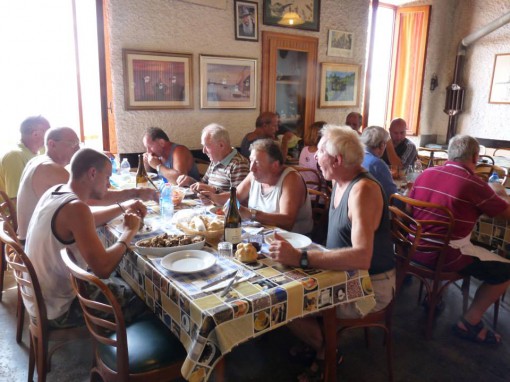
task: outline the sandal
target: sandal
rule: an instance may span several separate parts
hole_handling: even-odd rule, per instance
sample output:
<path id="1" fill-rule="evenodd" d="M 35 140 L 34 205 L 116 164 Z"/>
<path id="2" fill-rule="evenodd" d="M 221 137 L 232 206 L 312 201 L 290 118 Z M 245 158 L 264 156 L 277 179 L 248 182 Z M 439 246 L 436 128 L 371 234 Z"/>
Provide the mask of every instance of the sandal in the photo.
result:
<path id="1" fill-rule="evenodd" d="M 479 337 L 480 332 L 484 329 L 484 325 L 482 321 L 474 325 L 470 324 L 465 318 L 461 316 L 459 321 L 467 328 L 465 330 L 459 327 L 456 323 L 452 328 L 453 333 L 460 338 L 464 339 L 469 340 L 476 343 L 491 344 L 499 344 L 502 340 L 496 336 L 494 332 L 488 329 L 486 330 L 486 334 L 484 339 Z"/>
<path id="2" fill-rule="evenodd" d="M 302 373 L 298 377 L 298 382 L 319 382 L 324 381 L 324 367 L 325 369 L 324 360 L 315 359 L 309 368 L 308 368 Z"/>

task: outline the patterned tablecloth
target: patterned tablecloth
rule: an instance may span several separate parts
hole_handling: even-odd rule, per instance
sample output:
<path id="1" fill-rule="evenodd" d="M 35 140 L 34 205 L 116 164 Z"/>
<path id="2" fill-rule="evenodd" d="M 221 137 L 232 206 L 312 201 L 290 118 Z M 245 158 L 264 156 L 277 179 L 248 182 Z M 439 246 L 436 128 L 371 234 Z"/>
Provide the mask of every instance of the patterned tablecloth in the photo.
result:
<path id="1" fill-rule="evenodd" d="M 187 350 L 187 357 L 181 371 L 184 378 L 192 382 L 205 381 L 218 361 L 235 346 L 283 325 L 296 318 L 349 302 L 355 302 L 363 313 L 372 309 L 375 303 L 370 279 L 367 271 L 339 271 L 303 270 L 282 265 L 260 254 L 259 260 L 248 266 L 231 259 L 219 258 L 217 264 L 201 276 L 206 280 L 211 280 L 236 268 L 243 269 L 243 281 L 235 285 L 225 297 L 220 297 L 221 290 L 203 292 L 199 287 L 205 283 L 200 277 L 174 274 L 161 266 L 159 260 L 152 260 L 135 252 L 129 252 L 119 265 L 121 275 L 181 342 Z M 115 229 L 105 227 L 98 230 L 106 246 L 115 242 L 118 233 Z"/>
<path id="2" fill-rule="evenodd" d="M 510 221 L 499 218 L 492 218 L 485 215 L 482 215 L 478 220 L 473 230 L 471 237 L 473 241 L 486 245 L 493 251 L 503 257 L 510 258 Z"/>

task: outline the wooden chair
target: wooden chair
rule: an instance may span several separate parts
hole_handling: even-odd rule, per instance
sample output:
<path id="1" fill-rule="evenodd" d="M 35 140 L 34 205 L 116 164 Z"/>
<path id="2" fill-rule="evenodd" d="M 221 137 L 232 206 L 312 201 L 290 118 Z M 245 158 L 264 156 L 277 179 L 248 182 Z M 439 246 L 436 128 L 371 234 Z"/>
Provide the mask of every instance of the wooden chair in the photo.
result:
<path id="1" fill-rule="evenodd" d="M 495 172 L 497 173 L 503 185 L 505 185 L 507 180 L 507 170 L 501 167 L 492 164 L 480 163 L 475 166 L 475 174 L 483 180 L 487 182 L 492 173 Z"/>
<path id="2" fill-rule="evenodd" d="M 202 178 L 205 174 L 210 164 L 210 162 L 206 160 L 199 158 L 194 158 L 195 163 L 197 167 L 199 173 Z"/>
<path id="3" fill-rule="evenodd" d="M 494 159 L 492 156 L 488 155 L 480 154 L 479 157 L 478 164 L 488 164 L 493 165 L 495 164 Z"/>
<path id="4" fill-rule="evenodd" d="M 37 276 L 30 260 L 16 240 L 16 236 L 10 225 L 4 221 L 0 221 L 0 241 L 5 245 L 6 259 L 12 270 L 20 292 L 24 299 L 32 304 L 35 312 L 35 316 L 30 316 L 29 328 L 30 336 L 29 365 L 28 380 L 32 382 L 34 373 L 34 367 L 37 367 L 38 381 L 43 382 L 46 380 L 46 375 L 51 369 L 51 358 L 54 352 L 64 345 L 73 340 L 88 338 L 85 327 L 73 329 L 65 329 L 53 330 L 48 327 L 46 308 Z M 58 342 L 49 348 L 49 341 L 55 341 Z"/>
<path id="5" fill-rule="evenodd" d="M 315 169 L 305 167 L 297 166 L 291 166 L 295 169 L 301 174 L 308 188 L 313 189 L 320 191 L 327 192 L 327 185 L 320 171 Z"/>
<path id="6" fill-rule="evenodd" d="M 11 225 L 13 231 L 17 233 L 18 226 L 16 210 L 14 205 L 5 192 L 0 190 L 0 219 Z M 24 324 L 24 306 L 22 300 L 21 294 L 18 286 L 17 315 L 16 343 L 20 343 L 22 339 L 23 328 Z M 4 253 L 4 248 L 2 245 L 0 248 L 0 301 L 2 301 L 4 279 L 7 266 Z M 21 245 L 18 240 L 16 235 L 16 241 Z"/>
<path id="7" fill-rule="evenodd" d="M 313 229 L 312 232 L 311 237 L 313 241 L 320 244 L 324 244 L 327 236 L 328 224 L 329 217 L 330 197 L 327 193 L 313 189 L 308 188 L 308 193 L 310 197 L 312 206 Z"/>
<path id="8" fill-rule="evenodd" d="M 454 223 L 453 215 L 449 209 L 441 205 L 415 200 L 395 193 L 389 197 L 393 213 L 398 206 L 398 200 L 403 205 L 411 208 L 428 209 L 433 210 L 435 214 L 445 218 L 441 220 L 425 220 L 413 219 L 421 225 L 408 224 L 407 228 L 409 236 L 420 238 L 414 245 L 414 251 L 409 251 L 403 256 L 399 256 L 397 251 L 397 270 L 399 284 L 408 273 L 421 281 L 420 292 L 418 298 L 418 304 L 421 300 L 423 285 L 426 289 L 425 301 L 428 305 L 428 314 L 425 333 L 427 340 L 431 338 L 436 307 L 448 285 L 458 280 L 463 280 L 462 288 L 463 300 L 463 311 L 467 309 L 469 294 L 469 288 L 470 278 L 451 271 L 444 271 L 443 266 Z M 411 257 L 416 252 L 435 253 L 437 257 L 434 268 L 430 268 L 414 261 Z M 421 228 L 421 232 L 417 229 Z"/>
<path id="9" fill-rule="evenodd" d="M 72 254 L 64 249 L 61 253 L 62 258 L 70 271 L 72 284 L 78 296 L 87 327 L 94 339 L 95 357 L 94 364 L 91 371 L 91 380 L 100 377 L 104 382 L 113 381 L 166 381 L 181 377 L 180 369 L 186 356 L 186 351 L 175 336 L 169 331 L 159 319 L 154 316 L 126 325 L 121 308 L 112 292 L 99 278 L 85 271 L 76 265 L 71 259 Z M 88 284 L 92 284 L 98 288 L 106 303 L 91 300 L 88 296 L 87 289 Z"/>
<path id="10" fill-rule="evenodd" d="M 510 158 L 510 148 L 498 148 L 494 150 L 493 155 L 494 156 L 500 156 L 508 158 Z"/>
<path id="11" fill-rule="evenodd" d="M 436 166 L 444 164 L 448 158 L 448 154 L 446 150 L 437 149 L 433 149 L 422 147 L 418 147 L 418 158 L 422 162 L 422 166 L 424 169 L 430 167 Z"/>

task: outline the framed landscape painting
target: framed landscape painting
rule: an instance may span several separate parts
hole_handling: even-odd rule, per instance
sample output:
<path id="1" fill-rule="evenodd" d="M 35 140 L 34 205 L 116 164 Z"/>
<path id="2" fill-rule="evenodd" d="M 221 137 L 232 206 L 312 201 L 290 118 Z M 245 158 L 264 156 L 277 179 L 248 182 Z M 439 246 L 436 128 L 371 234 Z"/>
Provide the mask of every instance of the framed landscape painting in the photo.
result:
<path id="1" fill-rule="evenodd" d="M 125 104 L 127 110 L 193 108 L 192 90 L 192 54 L 154 52 L 129 50 L 123 49 L 124 71 L 124 82 Z"/>
<path id="2" fill-rule="evenodd" d="M 215 56 L 200 55 L 200 107 L 204 109 L 233 109 L 256 108 L 256 88 L 257 80 L 256 76 L 257 60 L 248 58 L 225 57 Z"/>
<path id="3" fill-rule="evenodd" d="M 320 93 L 319 103 L 319 107 L 323 108 L 334 107 L 344 107 L 357 106 L 358 102 L 359 85 L 360 69 L 360 65 L 350 64 L 326 63 L 321 63 L 321 70 Z"/>

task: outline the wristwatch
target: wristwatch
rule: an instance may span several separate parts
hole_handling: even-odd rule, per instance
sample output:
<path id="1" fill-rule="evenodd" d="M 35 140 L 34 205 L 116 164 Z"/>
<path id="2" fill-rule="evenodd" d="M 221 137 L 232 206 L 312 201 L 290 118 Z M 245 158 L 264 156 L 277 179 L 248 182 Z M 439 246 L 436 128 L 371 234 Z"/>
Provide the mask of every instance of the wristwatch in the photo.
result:
<path id="1" fill-rule="evenodd" d="M 309 263 L 308 254 L 306 250 L 303 250 L 302 252 L 301 250 L 300 266 L 302 269 L 306 269 L 309 268 Z"/>
<path id="2" fill-rule="evenodd" d="M 249 208 L 249 211 L 251 215 L 251 220 L 253 221 L 257 220 L 256 219 L 257 210 L 253 208 Z"/>

